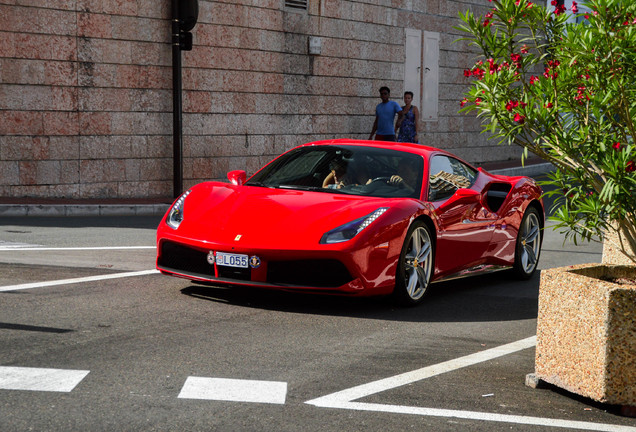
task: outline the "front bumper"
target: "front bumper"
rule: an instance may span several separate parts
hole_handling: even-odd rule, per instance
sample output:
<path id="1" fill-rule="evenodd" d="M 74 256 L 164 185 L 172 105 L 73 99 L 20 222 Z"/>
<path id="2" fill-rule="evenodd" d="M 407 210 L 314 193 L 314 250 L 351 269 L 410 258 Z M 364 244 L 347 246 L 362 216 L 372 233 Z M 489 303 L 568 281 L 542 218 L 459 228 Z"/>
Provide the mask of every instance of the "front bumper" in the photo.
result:
<path id="1" fill-rule="evenodd" d="M 334 289 L 351 283 L 354 279 L 343 263 L 336 259 L 290 259 L 277 260 L 273 259 L 263 260 L 258 268 L 237 268 L 208 263 L 207 255 L 211 251 L 169 241 L 162 241 L 156 267 L 163 272 L 191 277 L 204 281 L 223 281 L 227 283 L 234 283 L 254 285 L 265 285 L 275 287 L 329 288 Z"/>

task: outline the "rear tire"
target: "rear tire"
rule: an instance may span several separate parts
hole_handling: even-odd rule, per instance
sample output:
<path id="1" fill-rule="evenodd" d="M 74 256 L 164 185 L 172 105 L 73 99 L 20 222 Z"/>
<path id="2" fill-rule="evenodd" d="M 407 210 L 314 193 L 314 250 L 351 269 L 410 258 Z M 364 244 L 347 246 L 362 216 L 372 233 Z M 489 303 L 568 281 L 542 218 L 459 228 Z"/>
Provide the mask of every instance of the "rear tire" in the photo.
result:
<path id="1" fill-rule="evenodd" d="M 399 304 L 407 306 L 412 306 L 420 303 L 429 289 L 430 282 L 434 269 L 434 245 L 429 227 L 424 223 L 420 221 L 415 221 L 408 230 L 400 256 L 396 276 L 396 283 L 394 291 L 394 298 Z"/>
<path id="2" fill-rule="evenodd" d="M 542 233 L 541 218 L 539 212 L 533 207 L 529 207 L 523 217 L 517 236 L 515 252 L 515 260 L 513 268 L 513 272 L 517 278 L 525 280 L 530 278 L 536 270 L 538 264 L 542 240 Z"/>

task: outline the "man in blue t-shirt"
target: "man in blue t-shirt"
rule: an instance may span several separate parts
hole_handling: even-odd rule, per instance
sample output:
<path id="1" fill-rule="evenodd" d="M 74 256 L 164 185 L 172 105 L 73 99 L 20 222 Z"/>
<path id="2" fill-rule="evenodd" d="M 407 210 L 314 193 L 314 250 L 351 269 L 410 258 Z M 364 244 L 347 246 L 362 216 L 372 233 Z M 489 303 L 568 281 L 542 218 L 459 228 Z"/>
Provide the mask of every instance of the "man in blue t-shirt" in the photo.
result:
<path id="1" fill-rule="evenodd" d="M 374 135 L 376 140 L 388 141 L 396 141 L 394 124 L 393 122 L 397 112 L 398 116 L 396 127 L 399 127 L 402 121 L 403 114 L 402 109 L 397 102 L 389 100 L 390 94 L 390 89 L 387 87 L 381 87 L 379 91 L 382 102 L 376 106 L 376 116 L 371 133 L 369 137 L 369 140 L 373 139 Z"/>

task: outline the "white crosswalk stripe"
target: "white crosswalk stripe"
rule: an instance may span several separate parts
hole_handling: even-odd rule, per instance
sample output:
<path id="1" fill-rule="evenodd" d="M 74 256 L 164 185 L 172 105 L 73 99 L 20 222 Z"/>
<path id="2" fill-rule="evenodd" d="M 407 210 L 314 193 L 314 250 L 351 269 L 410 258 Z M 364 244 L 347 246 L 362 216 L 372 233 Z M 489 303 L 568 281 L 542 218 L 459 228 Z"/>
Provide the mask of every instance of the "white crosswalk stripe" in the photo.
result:
<path id="1" fill-rule="evenodd" d="M 188 399 L 198 399 L 242 402 L 284 404 L 286 398 L 287 386 L 287 382 L 260 381 L 216 378 L 194 377 L 189 377 L 186 381 L 178 397 Z"/>
<path id="2" fill-rule="evenodd" d="M 89 371 L 85 370 L 74 370 L 24 367 L 16 367 L 0 366 L 0 389 L 9 390 L 22 390 L 39 391 L 62 392 L 70 392 L 85 378 Z"/>

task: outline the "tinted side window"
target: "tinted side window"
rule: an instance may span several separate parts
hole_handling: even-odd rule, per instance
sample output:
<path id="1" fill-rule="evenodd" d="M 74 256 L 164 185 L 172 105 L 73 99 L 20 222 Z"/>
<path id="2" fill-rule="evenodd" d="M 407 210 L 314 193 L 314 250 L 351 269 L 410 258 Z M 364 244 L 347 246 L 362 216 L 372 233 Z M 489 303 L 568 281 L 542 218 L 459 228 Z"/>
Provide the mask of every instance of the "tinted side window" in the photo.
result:
<path id="1" fill-rule="evenodd" d="M 429 201 L 435 201 L 445 199 L 453 195 L 458 188 L 469 188 L 474 182 L 477 176 L 477 172 L 473 169 L 460 161 L 443 155 L 432 156 L 430 161 L 429 174 L 429 186 L 428 197 Z"/>

